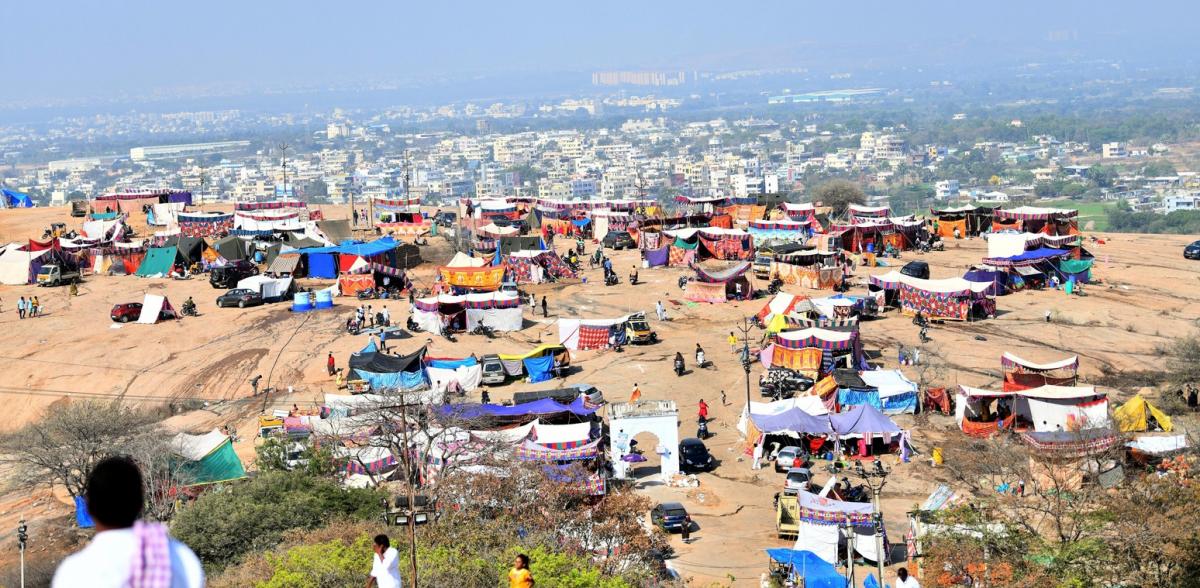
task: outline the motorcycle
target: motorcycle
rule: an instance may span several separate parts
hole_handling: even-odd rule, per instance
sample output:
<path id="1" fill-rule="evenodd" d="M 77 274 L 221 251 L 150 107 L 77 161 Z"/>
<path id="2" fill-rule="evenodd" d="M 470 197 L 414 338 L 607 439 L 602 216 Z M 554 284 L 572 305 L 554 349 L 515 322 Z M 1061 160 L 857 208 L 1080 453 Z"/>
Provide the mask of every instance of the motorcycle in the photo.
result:
<path id="1" fill-rule="evenodd" d="M 629 276 L 629 284 L 632 285 L 636 285 L 638 280 L 638 273 L 636 272 L 631 272 Z"/>
<path id="2" fill-rule="evenodd" d="M 698 438 L 702 440 L 709 438 L 709 433 L 706 421 L 702 419 L 698 421 L 697 439 Z"/>
<path id="3" fill-rule="evenodd" d="M 772 295 L 778 294 L 782 289 L 783 285 L 783 281 L 779 277 L 771 280 L 768 286 L 768 294 Z"/>
<path id="4" fill-rule="evenodd" d="M 366 288 L 368 289 L 361 290 L 357 292 L 356 297 L 359 300 L 366 300 L 375 299 L 379 297 L 378 292 L 373 288 Z"/>
<path id="5" fill-rule="evenodd" d="M 564 260 L 565 265 L 573 272 L 577 273 L 581 271 L 581 266 L 577 260 L 573 260 L 567 259 L 569 260 Z"/>
<path id="6" fill-rule="evenodd" d="M 198 316 L 197 309 L 195 303 L 190 301 L 185 301 L 181 308 L 181 313 L 185 316 L 189 316 L 194 317 Z"/>
<path id="7" fill-rule="evenodd" d="M 408 316 L 406 323 L 406 329 L 411 332 L 415 333 L 421 331 L 420 327 L 412 316 Z"/>
<path id="8" fill-rule="evenodd" d="M 609 273 L 605 278 L 605 286 L 611 286 L 619 284 L 619 277 L 614 273 Z"/>
<path id="9" fill-rule="evenodd" d="M 477 335 L 483 335 L 490 339 L 495 338 L 495 332 L 493 328 L 482 324 L 475 326 L 475 329 L 472 330 L 472 334 Z"/>
<path id="10" fill-rule="evenodd" d="M 684 290 L 691 279 L 687 276 L 682 276 L 677 280 L 677 284 L 680 290 Z"/>
<path id="11" fill-rule="evenodd" d="M 677 377 L 681 377 L 684 373 L 684 360 L 675 360 L 674 365 L 674 370 L 677 376 Z"/>

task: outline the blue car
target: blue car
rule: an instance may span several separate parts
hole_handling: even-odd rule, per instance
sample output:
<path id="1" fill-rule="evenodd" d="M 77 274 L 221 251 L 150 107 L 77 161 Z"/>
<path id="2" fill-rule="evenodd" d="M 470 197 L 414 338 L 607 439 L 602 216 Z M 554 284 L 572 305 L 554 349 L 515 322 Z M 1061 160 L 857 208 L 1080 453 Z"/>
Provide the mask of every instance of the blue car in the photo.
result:
<path id="1" fill-rule="evenodd" d="M 651 523 L 667 532 L 682 531 L 688 515 L 687 511 L 681 503 L 675 502 L 669 502 L 656 505 L 651 512 Z"/>
<path id="2" fill-rule="evenodd" d="M 1187 259 L 1200 260 L 1200 241 L 1196 241 L 1184 247 L 1184 257 Z"/>

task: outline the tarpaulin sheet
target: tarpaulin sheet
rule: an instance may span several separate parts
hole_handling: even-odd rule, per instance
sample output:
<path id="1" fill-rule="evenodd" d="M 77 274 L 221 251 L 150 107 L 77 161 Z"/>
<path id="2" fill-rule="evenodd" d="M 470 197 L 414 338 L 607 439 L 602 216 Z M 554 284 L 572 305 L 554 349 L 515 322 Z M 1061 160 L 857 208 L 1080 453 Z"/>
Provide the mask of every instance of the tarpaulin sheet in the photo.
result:
<path id="1" fill-rule="evenodd" d="M 338 274 L 337 270 L 336 257 L 333 253 L 307 253 L 308 257 L 308 273 L 310 278 L 314 278 L 329 279 L 336 278 Z"/>
<path id="2" fill-rule="evenodd" d="M 727 298 L 726 293 L 726 284 L 722 283 L 706 283 L 695 281 L 691 281 L 686 285 L 684 296 L 686 300 L 697 302 L 722 303 L 726 302 Z"/>
<path id="3" fill-rule="evenodd" d="M 643 256 L 650 268 L 651 267 L 659 267 L 668 265 L 670 246 L 664 246 L 656 249 L 647 249 L 643 251 Z"/>
<path id="4" fill-rule="evenodd" d="M 503 280 L 507 266 L 503 264 L 499 266 L 476 268 L 458 268 L 440 267 L 438 270 L 443 282 L 452 286 L 484 290 L 493 290 L 498 289 Z"/>
<path id="5" fill-rule="evenodd" d="M 530 383 L 536 383 L 546 381 L 552 378 L 552 370 L 554 366 L 554 360 L 553 356 L 543 356 L 543 357 L 523 359 L 523 364 Z"/>
<path id="6" fill-rule="evenodd" d="M 812 551 L 780 548 L 765 550 L 772 560 L 784 566 L 789 567 L 796 576 L 803 578 L 805 588 L 846 588 L 846 579 L 838 573 L 833 564 L 826 561 Z M 834 545 L 836 559 L 836 541 Z"/>
<path id="7" fill-rule="evenodd" d="M 490 404 L 461 404 L 441 406 L 437 410 L 444 415 L 467 419 L 473 419 L 485 417 L 507 417 L 537 415 L 541 416 L 557 414 L 567 412 L 580 416 L 587 416 L 593 414 L 595 409 L 586 407 L 582 396 L 569 404 L 562 404 L 548 398 L 509 406 Z"/>

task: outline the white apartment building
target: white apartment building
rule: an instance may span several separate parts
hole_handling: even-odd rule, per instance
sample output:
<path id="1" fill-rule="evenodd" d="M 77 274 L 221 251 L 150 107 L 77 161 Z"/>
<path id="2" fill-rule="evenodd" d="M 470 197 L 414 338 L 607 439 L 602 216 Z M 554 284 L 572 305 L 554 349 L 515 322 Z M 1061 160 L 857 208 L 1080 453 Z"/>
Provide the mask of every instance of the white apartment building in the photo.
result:
<path id="1" fill-rule="evenodd" d="M 958 179 L 938 181 L 935 185 L 935 198 L 945 200 L 955 198 L 959 195 L 960 187 L 960 183 Z"/>
<path id="2" fill-rule="evenodd" d="M 1103 158 L 1123 158 L 1128 156 L 1125 145 L 1119 142 L 1102 143 L 1101 153 Z"/>

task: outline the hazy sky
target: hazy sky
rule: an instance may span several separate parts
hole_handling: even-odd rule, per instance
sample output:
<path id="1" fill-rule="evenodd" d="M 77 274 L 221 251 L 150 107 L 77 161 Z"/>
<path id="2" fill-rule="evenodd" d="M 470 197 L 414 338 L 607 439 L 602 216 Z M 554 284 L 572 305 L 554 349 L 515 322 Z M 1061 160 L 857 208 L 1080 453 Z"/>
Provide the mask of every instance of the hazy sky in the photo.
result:
<path id="1" fill-rule="evenodd" d="M 1200 11 L 1200 1 L 1173 0 L 1147 3 L 1123 1 L 956 1 L 756 2 L 591 0 L 586 2 L 481 1 L 461 2 L 263 0 L 141 1 L 51 0 L 47 2 L 7 0 L 0 11 L 0 98 L 38 98 L 220 83 L 305 83 L 536 71 L 657 68 L 720 69 L 817 65 L 833 60 L 891 65 L 926 60 L 930 63 L 1019 60 L 1071 52 L 1111 59 L 1190 59 L 1199 44 L 1192 28 Z"/>

